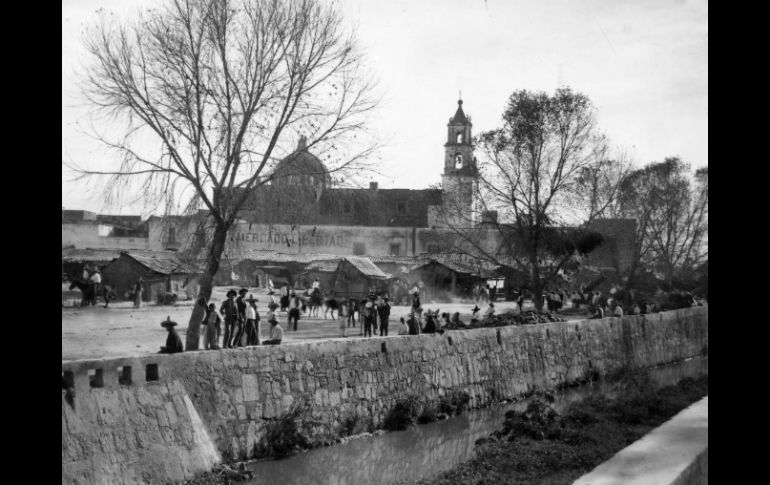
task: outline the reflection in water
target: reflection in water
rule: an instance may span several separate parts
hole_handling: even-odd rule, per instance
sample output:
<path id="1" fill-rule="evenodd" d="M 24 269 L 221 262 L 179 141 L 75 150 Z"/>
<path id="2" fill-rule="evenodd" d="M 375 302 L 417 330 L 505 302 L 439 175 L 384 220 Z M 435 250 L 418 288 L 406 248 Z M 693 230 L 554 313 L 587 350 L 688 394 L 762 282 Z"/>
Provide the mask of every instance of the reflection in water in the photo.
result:
<path id="1" fill-rule="evenodd" d="M 529 401 L 525 400 L 518 403 L 471 411 L 465 415 L 451 418 L 447 420 L 413 427 L 405 431 L 388 432 L 383 435 L 354 439 L 346 443 L 313 450 L 282 460 L 262 461 L 248 465 L 256 477 L 247 484 L 329 484 L 350 485 L 366 483 L 388 483 L 425 478 L 449 469 L 473 457 L 474 444 L 477 439 L 488 436 L 491 432 L 501 427 L 505 412 L 511 409 L 523 410 Z M 696 377 L 708 373 L 708 358 L 704 357 L 649 370 L 650 376 L 659 386 L 673 384 L 685 377 Z M 605 383 L 597 382 L 582 387 L 564 390 L 557 394 L 554 408 L 560 413 L 569 403 L 594 393 L 606 393 L 609 389 Z"/>

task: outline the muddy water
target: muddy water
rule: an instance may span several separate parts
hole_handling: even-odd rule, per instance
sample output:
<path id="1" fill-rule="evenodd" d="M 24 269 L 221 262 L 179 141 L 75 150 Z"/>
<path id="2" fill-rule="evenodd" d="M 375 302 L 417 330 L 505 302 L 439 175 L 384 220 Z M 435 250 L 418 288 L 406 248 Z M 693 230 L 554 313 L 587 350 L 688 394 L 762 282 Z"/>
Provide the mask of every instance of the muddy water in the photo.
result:
<path id="1" fill-rule="evenodd" d="M 405 431 L 389 432 L 379 436 L 368 436 L 350 440 L 346 443 L 313 450 L 286 459 L 256 462 L 248 466 L 256 477 L 247 484 L 336 484 L 343 485 L 366 484 L 383 484 L 427 478 L 449 469 L 473 457 L 474 444 L 477 439 L 488 436 L 491 432 L 501 427 L 505 412 L 511 409 L 523 410 L 529 402 L 525 401 L 478 410 L 443 421 L 413 427 Z M 674 384 L 684 377 L 697 377 L 708 373 L 708 356 L 650 369 L 649 373 L 652 380 L 661 386 Z M 555 408 L 559 413 L 570 403 L 595 393 L 610 393 L 610 386 L 600 381 L 576 388 L 560 391 L 556 396 Z"/>

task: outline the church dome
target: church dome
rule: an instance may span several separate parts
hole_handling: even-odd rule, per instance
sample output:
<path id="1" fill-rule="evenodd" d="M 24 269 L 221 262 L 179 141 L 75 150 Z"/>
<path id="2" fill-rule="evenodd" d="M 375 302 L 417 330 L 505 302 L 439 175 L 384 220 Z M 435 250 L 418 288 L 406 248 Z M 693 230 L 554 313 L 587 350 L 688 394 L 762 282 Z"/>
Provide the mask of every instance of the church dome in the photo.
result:
<path id="1" fill-rule="evenodd" d="M 330 177 L 328 171 L 322 162 L 314 155 L 309 152 L 306 146 L 306 139 L 303 135 L 299 141 L 297 148 L 292 154 L 280 161 L 275 170 L 275 177 L 272 183 L 274 187 L 301 186 L 312 186 L 324 188 L 330 184 Z"/>

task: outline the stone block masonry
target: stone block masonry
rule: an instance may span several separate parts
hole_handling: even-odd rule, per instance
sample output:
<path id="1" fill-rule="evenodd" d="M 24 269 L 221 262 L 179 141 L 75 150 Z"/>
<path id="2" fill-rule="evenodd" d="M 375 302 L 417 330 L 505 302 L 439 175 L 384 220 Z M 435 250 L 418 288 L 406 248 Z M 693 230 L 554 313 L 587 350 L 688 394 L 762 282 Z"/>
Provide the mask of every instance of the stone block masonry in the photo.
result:
<path id="1" fill-rule="evenodd" d="M 379 427 L 397 400 L 413 394 L 432 402 L 456 391 L 469 393 L 472 407 L 482 406 L 500 398 L 512 398 L 534 389 L 550 388 L 582 378 L 592 371 L 607 372 L 625 366 L 644 367 L 683 360 L 700 354 L 708 345 L 708 308 L 704 307 L 641 316 L 459 331 L 444 334 L 347 340 L 339 339 L 320 342 L 217 351 L 205 351 L 127 359 L 62 363 L 63 383 L 71 378 L 72 385 L 62 391 L 62 427 L 63 483 L 130 483 L 188 479 L 220 459 L 250 458 L 269 421 L 283 415 L 295 402 L 311 403 L 316 439 L 333 439 L 339 436 L 346 418 L 355 414 L 360 421 Z M 103 388 L 90 387 L 89 372 L 101 374 Z M 159 466 L 157 449 L 164 449 L 163 466 Z M 125 378 L 125 367 L 131 367 L 131 383 Z"/>

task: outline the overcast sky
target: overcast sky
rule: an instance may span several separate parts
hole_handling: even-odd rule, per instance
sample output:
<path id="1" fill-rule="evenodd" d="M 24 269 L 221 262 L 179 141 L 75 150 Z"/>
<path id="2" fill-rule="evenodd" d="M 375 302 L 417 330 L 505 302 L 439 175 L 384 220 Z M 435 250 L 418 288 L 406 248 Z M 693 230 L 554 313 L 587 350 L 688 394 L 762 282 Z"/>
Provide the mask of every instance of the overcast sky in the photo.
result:
<path id="1" fill-rule="evenodd" d="M 705 0 L 398 0 L 385 1 L 343 0 L 340 4 L 344 17 L 357 27 L 359 39 L 368 53 L 368 66 L 378 77 L 384 102 L 370 122 L 370 127 L 387 145 L 377 154 L 389 178 L 377 178 L 382 188 L 423 188 L 441 180 L 447 120 L 454 114 L 460 89 L 465 113 L 472 117 L 474 133 L 498 127 L 504 106 L 512 91 L 522 89 L 553 91 L 564 84 L 589 96 L 598 108 L 599 125 L 615 146 L 627 149 L 638 166 L 675 155 L 697 167 L 708 165 L 708 6 Z M 79 39 L 84 26 L 95 19 L 95 11 L 101 7 L 126 15 L 161 1 L 62 0 L 62 158 L 89 166 L 114 164 L 114 157 L 80 131 L 88 124 L 87 111 L 76 87 L 76 69 L 85 54 Z M 72 174 L 62 168 L 62 205 L 69 209 L 84 209 L 100 212 L 149 215 L 141 203 L 107 207 L 90 184 L 70 182 Z"/>

